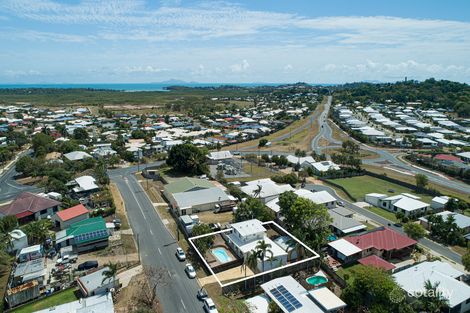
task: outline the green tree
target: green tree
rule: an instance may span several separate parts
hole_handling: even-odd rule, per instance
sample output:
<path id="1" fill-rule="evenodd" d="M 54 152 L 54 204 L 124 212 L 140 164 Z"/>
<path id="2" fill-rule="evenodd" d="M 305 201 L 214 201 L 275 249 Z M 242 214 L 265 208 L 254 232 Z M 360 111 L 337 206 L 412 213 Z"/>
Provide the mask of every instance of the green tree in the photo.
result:
<path id="1" fill-rule="evenodd" d="M 105 269 L 102 273 L 103 278 L 101 283 L 103 284 L 106 280 L 110 280 L 114 281 L 116 278 L 117 270 L 118 268 L 116 263 L 109 262 L 106 266 L 106 271 Z"/>
<path id="2" fill-rule="evenodd" d="M 420 224 L 415 223 L 411 222 L 409 222 L 404 225 L 404 232 L 411 238 L 415 240 L 418 240 L 424 237 L 426 234 L 425 228 Z"/>
<path id="3" fill-rule="evenodd" d="M 395 312 L 412 312 L 412 310 L 406 302 L 406 296 L 404 292 L 396 283 L 393 279 L 390 274 L 376 267 L 358 265 L 351 274 L 351 279 L 341 296 L 351 310 L 358 312 L 365 308 L 371 312 L 382 313 Z M 407 310 L 404 310 L 406 306 Z"/>
<path id="4" fill-rule="evenodd" d="M 176 145 L 171 148 L 168 154 L 167 158 L 166 163 L 170 166 L 176 171 L 192 175 L 196 175 L 203 174 L 208 172 L 208 167 L 206 161 L 206 150 L 197 147 L 188 143 Z"/>
<path id="5" fill-rule="evenodd" d="M 268 140 L 264 138 L 263 138 L 260 140 L 259 141 L 258 147 L 260 148 L 266 146 L 266 145 L 268 142 Z"/>
<path id="6" fill-rule="evenodd" d="M 29 245 L 42 244 L 43 244 L 45 240 L 49 237 L 49 229 L 51 226 L 51 222 L 48 220 L 40 220 L 38 221 L 34 221 L 30 222 L 22 227 L 23 232 L 27 235 Z"/>
<path id="7" fill-rule="evenodd" d="M 33 164 L 33 160 L 30 156 L 26 155 L 27 156 L 23 156 L 18 159 L 15 166 L 16 171 L 20 173 L 24 173 L 26 175 L 31 172 L 31 167 Z"/>
<path id="8" fill-rule="evenodd" d="M 32 147 L 36 156 L 42 156 L 49 152 L 53 150 L 54 146 L 53 143 L 54 139 L 50 136 L 43 133 L 38 133 L 32 137 Z"/>
<path id="9" fill-rule="evenodd" d="M 470 251 L 468 248 L 466 252 L 462 257 L 462 264 L 463 264 L 466 271 L 470 271 Z"/>
<path id="10" fill-rule="evenodd" d="M 89 135 L 86 129 L 84 128 L 76 128 L 73 133 L 73 138 L 79 141 L 84 142 L 88 140 L 89 139 Z"/>
<path id="11" fill-rule="evenodd" d="M 295 202 L 298 197 L 293 191 L 287 191 L 280 194 L 279 198 L 279 202 L 280 212 L 282 216 L 284 216 L 288 215 L 292 206 Z"/>
<path id="12" fill-rule="evenodd" d="M 433 284 L 430 280 L 426 280 L 424 286 L 424 292 L 417 298 L 420 310 L 430 313 L 435 313 L 442 312 L 442 310 L 448 306 L 448 300 L 443 296 L 442 291 L 438 290 L 439 282 Z"/>
<path id="13" fill-rule="evenodd" d="M 256 254 L 258 258 L 262 263 L 262 272 L 264 272 L 265 266 L 265 259 L 273 256 L 273 253 L 271 249 L 271 244 L 267 243 L 263 240 L 259 241 L 258 241 L 255 248 Z"/>
<path id="14" fill-rule="evenodd" d="M 422 174 L 416 174 L 415 177 L 416 185 L 417 189 L 421 190 L 425 189 L 428 183 L 428 178 L 426 175 Z"/>
<path id="15" fill-rule="evenodd" d="M 214 236 L 205 236 L 207 237 L 200 238 L 195 240 L 195 244 L 198 249 L 201 253 L 203 256 L 207 250 L 211 247 L 214 241 Z M 199 223 L 192 228 L 191 236 L 194 236 L 192 237 L 208 234 L 212 232 L 212 231 L 209 225 L 204 223 Z"/>
<path id="16" fill-rule="evenodd" d="M 257 271 L 258 257 L 257 252 L 253 250 L 249 252 L 248 252 L 243 261 L 244 261 L 245 266 L 248 266 L 250 268 L 255 272 Z M 256 285 L 256 276 L 254 276 L 253 279 L 254 279 L 253 288 L 254 289 Z M 246 267 L 245 268 L 245 277 L 246 275 Z"/>
<path id="17" fill-rule="evenodd" d="M 274 214 L 272 210 L 267 207 L 258 199 L 252 198 L 250 197 L 245 201 L 241 203 L 236 211 L 234 216 L 235 222 L 239 222 L 252 219 L 257 219 L 261 221 L 270 221 L 274 219 Z"/>

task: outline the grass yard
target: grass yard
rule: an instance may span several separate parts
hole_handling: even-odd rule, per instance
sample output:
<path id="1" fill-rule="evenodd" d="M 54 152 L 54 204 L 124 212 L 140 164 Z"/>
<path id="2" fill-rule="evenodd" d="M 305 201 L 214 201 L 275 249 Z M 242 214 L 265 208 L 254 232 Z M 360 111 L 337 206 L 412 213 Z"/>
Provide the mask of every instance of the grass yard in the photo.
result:
<path id="1" fill-rule="evenodd" d="M 398 221 L 394 213 L 391 212 L 377 207 L 376 207 L 373 206 L 365 208 L 372 212 L 395 223 L 399 222 Z"/>
<path id="2" fill-rule="evenodd" d="M 364 200 L 365 195 L 369 193 L 381 193 L 389 195 L 397 195 L 401 193 L 408 193 L 416 195 L 420 197 L 422 201 L 429 203 L 431 202 L 432 196 L 424 194 L 417 194 L 414 189 L 407 188 L 403 186 L 392 183 L 381 179 L 366 175 L 348 178 L 332 179 L 331 181 L 341 186 L 346 189 L 349 193 L 359 201 Z M 394 190 L 394 193 L 389 192 L 389 190 Z"/>
<path id="3" fill-rule="evenodd" d="M 75 294 L 76 288 L 71 288 L 66 290 L 65 290 L 48 297 L 42 299 L 32 303 L 24 306 L 13 311 L 13 313 L 28 313 L 33 312 L 55 306 L 67 303 L 72 302 L 78 299 Z"/>
<path id="4" fill-rule="evenodd" d="M 353 265 L 345 267 L 341 267 L 336 273 L 337 274 L 342 278 L 346 280 L 348 284 L 351 284 L 354 280 L 353 278 L 355 270 L 362 266 L 364 266 L 360 264 L 357 264 Z M 346 275 L 346 279 L 345 277 Z"/>

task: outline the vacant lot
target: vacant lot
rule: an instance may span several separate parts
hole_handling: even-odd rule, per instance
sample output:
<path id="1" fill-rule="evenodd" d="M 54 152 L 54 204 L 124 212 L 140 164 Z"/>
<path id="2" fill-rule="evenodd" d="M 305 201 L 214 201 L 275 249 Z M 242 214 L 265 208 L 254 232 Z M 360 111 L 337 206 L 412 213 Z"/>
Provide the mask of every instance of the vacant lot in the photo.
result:
<path id="1" fill-rule="evenodd" d="M 420 197 L 425 202 L 430 203 L 432 198 L 431 196 L 423 194 L 417 194 L 414 189 L 407 188 L 390 182 L 366 175 L 354 177 L 349 178 L 333 179 L 331 181 L 341 186 L 347 190 L 351 195 L 357 199 L 357 201 L 364 200 L 365 194 L 372 193 L 381 193 L 389 195 L 396 195 L 402 193 L 407 193 L 414 194 Z M 395 192 L 391 192 L 392 189 Z"/>
<path id="2" fill-rule="evenodd" d="M 40 300 L 25 306 L 13 311 L 15 313 L 27 313 L 34 312 L 40 310 L 67 303 L 74 301 L 78 299 L 75 293 L 77 289 L 71 288 Z"/>

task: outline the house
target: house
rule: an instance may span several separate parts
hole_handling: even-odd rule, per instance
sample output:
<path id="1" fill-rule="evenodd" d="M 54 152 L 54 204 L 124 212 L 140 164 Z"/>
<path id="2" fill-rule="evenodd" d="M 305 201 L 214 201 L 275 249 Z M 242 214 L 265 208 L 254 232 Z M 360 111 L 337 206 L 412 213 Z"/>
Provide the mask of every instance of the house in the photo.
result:
<path id="1" fill-rule="evenodd" d="M 470 163 L 470 150 L 469 152 L 465 152 L 457 153 L 456 155 L 461 158 L 460 159 L 466 163 Z"/>
<path id="2" fill-rule="evenodd" d="M 12 278 L 12 282 L 13 286 L 17 286 L 33 281 L 37 281 L 41 287 L 46 283 L 46 279 L 47 270 L 45 260 L 44 258 L 36 259 L 21 263 L 18 263 L 16 267 L 13 272 Z"/>
<path id="3" fill-rule="evenodd" d="M 277 184 L 273 181 L 268 178 L 267 179 L 263 179 L 246 182 L 246 186 L 242 186 L 240 189 L 246 194 L 250 196 L 255 198 L 259 198 L 264 204 L 276 198 L 281 194 L 286 191 L 294 191 L 294 188 L 287 184 Z"/>
<path id="4" fill-rule="evenodd" d="M 363 265 L 366 266 L 371 266 L 382 269 L 386 271 L 392 271 L 396 268 L 395 265 L 394 265 L 375 255 L 369 255 L 369 256 L 362 258 L 358 260 L 358 263 Z"/>
<path id="5" fill-rule="evenodd" d="M 316 162 L 315 161 L 312 156 L 302 157 L 298 157 L 293 155 L 289 155 L 286 157 L 289 163 L 294 165 L 298 164 L 302 167 L 300 168 L 305 168 L 312 167 L 312 164 Z"/>
<path id="6" fill-rule="evenodd" d="M 285 313 L 315 313 L 338 312 L 346 307 L 346 303 L 339 298 L 331 291 L 325 287 L 316 288 L 308 291 L 291 276 L 284 276 L 269 281 L 261 285 L 261 287 L 267 296 L 276 303 L 279 308 Z"/>
<path id="7" fill-rule="evenodd" d="M 177 179 L 172 182 L 165 185 L 163 193 L 165 197 L 167 197 L 172 194 L 177 193 L 193 191 L 211 188 L 215 187 L 215 185 L 209 181 L 205 179 L 201 179 L 189 177 L 185 177 L 183 178 Z"/>
<path id="8" fill-rule="evenodd" d="M 395 213 L 401 212 L 406 216 L 414 215 L 418 214 L 422 214 L 428 211 L 430 207 L 428 203 L 422 202 L 419 197 L 406 193 L 388 197 L 384 194 L 372 193 L 365 195 L 365 201 L 370 204 L 380 208 L 382 208 Z"/>
<path id="9" fill-rule="evenodd" d="M 431 284 L 438 284 L 437 289 L 448 302 L 449 312 L 463 313 L 470 311 L 470 286 L 462 281 L 464 273 L 454 268 L 449 264 L 445 262 L 440 261 L 426 262 L 421 263 L 397 272 L 393 274 L 395 282 L 411 297 L 425 294 L 425 283 L 430 280 Z"/>
<path id="10" fill-rule="evenodd" d="M 43 247 L 40 245 L 36 245 L 27 247 L 21 249 L 17 256 L 17 259 L 19 263 L 26 262 L 32 260 L 38 259 L 43 257 L 44 255 Z"/>
<path id="11" fill-rule="evenodd" d="M 88 219 L 89 215 L 89 210 L 81 204 L 75 206 L 58 212 L 52 217 L 52 221 L 55 227 L 62 229 L 67 229 L 70 225 L 85 219 Z"/>
<path id="12" fill-rule="evenodd" d="M 366 225 L 362 224 L 351 217 L 351 214 L 344 212 L 350 210 L 343 208 L 334 209 L 328 210 L 329 215 L 332 219 L 330 226 L 333 230 L 336 235 L 342 236 L 362 231 L 367 229 Z"/>
<path id="13" fill-rule="evenodd" d="M 51 307 L 43 310 L 37 311 L 34 313 L 92 313 L 96 312 L 105 313 L 114 313 L 114 306 L 111 292 L 81 299 L 71 302 Z"/>
<path id="14" fill-rule="evenodd" d="M 456 224 L 458 228 L 462 230 L 463 235 L 470 234 L 470 217 L 467 216 L 462 214 L 448 211 L 443 211 L 435 214 L 433 215 L 437 216 L 441 216 L 443 220 L 443 221 L 447 221 L 449 217 L 453 217 Z M 431 225 L 431 224 L 428 220 L 428 216 L 425 216 L 418 219 L 421 225 L 427 229 L 429 229 Z"/>
<path id="15" fill-rule="evenodd" d="M 20 229 L 15 229 L 9 233 L 10 238 L 11 246 L 8 248 L 9 252 L 15 252 L 27 247 L 28 245 L 28 239 L 26 234 Z"/>
<path id="16" fill-rule="evenodd" d="M 5 216 L 9 216 L 13 215 L 17 217 L 19 224 L 24 224 L 31 221 L 43 219 L 53 215 L 53 214 L 57 212 L 61 203 L 58 201 L 27 192 L 22 192 L 16 199 L 9 204 L 0 207 L 0 217 Z"/>
<path id="17" fill-rule="evenodd" d="M 436 211 L 437 210 L 439 210 L 444 209 L 447 203 L 450 199 L 448 196 L 435 196 L 431 201 L 431 208 Z"/>
<path id="18" fill-rule="evenodd" d="M 82 252 L 98 249 L 108 245 L 109 232 L 106 226 L 105 220 L 101 216 L 82 220 L 70 225 L 67 229 L 56 232 L 56 248 L 59 249 L 66 246 L 72 246 L 75 251 Z"/>
<path id="19" fill-rule="evenodd" d="M 89 194 L 95 192 L 99 190 L 99 186 L 96 184 L 96 180 L 94 177 L 90 176 L 81 176 L 77 178 L 66 184 L 68 185 L 66 186 L 72 187 L 72 191 L 76 194 L 80 196 L 88 195 Z"/>
<path id="20" fill-rule="evenodd" d="M 311 167 L 313 168 L 315 174 L 318 174 L 316 175 L 330 171 L 340 170 L 340 166 L 331 161 L 321 161 L 319 162 L 311 163 Z"/>
<path id="21" fill-rule="evenodd" d="M 117 151 L 113 150 L 111 147 L 107 146 L 101 146 L 96 148 L 92 151 L 92 155 L 96 158 L 104 158 L 112 156 L 117 154 Z"/>
<path id="22" fill-rule="evenodd" d="M 72 161 L 79 161 L 83 160 L 87 158 L 91 158 L 93 157 L 89 154 L 85 152 L 81 151 L 72 151 L 74 152 L 67 153 L 63 155 L 67 160 Z"/>
<path id="23" fill-rule="evenodd" d="M 210 152 L 207 156 L 207 157 L 209 164 L 216 164 L 223 161 L 229 160 L 233 158 L 233 156 L 230 151 L 217 151 L 215 152 Z"/>
<path id="24" fill-rule="evenodd" d="M 268 262 L 270 255 L 265 255 L 264 270 L 266 271 L 286 264 L 288 253 L 266 235 L 267 230 L 260 221 L 255 219 L 245 221 L 231 224 L 231 231 L 228 235 L 224 234 L 228 245 L 232 248 L 236 255 L 240 258 L 245 258 L 248 254 L 255 250 L 255 248 L 259 242 L 264 240 L 264 242 L 271 245 L 272 257 L 274 258 Z M 258 259 L 257 262 L 257 270 L 261 272 L 263 268 L 263 262 Z"/>
<path id="25" fill-rule="evenodd" d="M 84 297 L 87 297 L 104 294 L 108 294 L 111 290 L 119 287 L 119 279 L 114 277 L 104 279 L 104 272 L 110 269 L 107 266 L 90 274 L 77 278 L 77 283 L 81 292 Z"/>
<path id="26" fill-rule="evenodd" d="M 344 263 L 348 263 L 353 262 L 371 255 L 375 255 L 383 259 L 389 260 L 398 258 L 399 259 L 410 255 L 417 243 L 416 241 L 389 228 L 385 227 L 380 227 L 362 234 L 348 236 L 338 240 L 328 243 L 330 249 L 331 255 Z"/>

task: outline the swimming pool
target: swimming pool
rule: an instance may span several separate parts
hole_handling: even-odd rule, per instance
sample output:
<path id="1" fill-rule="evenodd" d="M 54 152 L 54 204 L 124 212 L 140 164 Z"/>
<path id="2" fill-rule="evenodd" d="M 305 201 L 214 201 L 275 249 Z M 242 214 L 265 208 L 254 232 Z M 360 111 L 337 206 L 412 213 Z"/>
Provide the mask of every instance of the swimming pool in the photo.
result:
<path id="1" fill-rule="evenodd" d="M 323 284 L 324 284 L 329 281 L 328 280 L 326 277 L 322 276 L 312 276 L 308 278 L 307 277 L 306 282 L 311 285 L 316 286 Z"/>
<path id="2" fill-rule="evenodd" d="M 220 247 L 218 248 L 212 249 L 211 252 L 216 258 L 220 263 L 226 263 L 232 260 L 232 259 L 227 253 L 226 249 L 222 247 Z"/>

